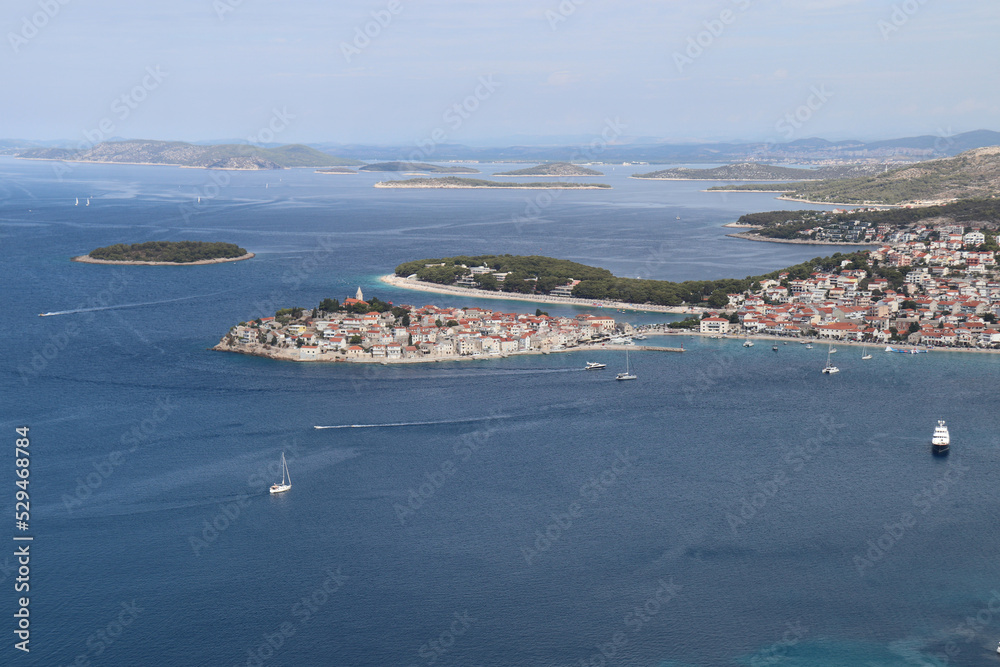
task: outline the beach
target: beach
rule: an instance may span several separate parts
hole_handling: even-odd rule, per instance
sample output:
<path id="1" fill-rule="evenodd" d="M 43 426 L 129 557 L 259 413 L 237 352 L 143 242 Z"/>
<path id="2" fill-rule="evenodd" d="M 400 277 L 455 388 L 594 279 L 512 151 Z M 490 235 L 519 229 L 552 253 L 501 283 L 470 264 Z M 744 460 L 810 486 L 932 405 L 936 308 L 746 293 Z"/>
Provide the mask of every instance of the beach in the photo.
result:
<path id="1" fill-rule="evenodd" d="M 183 266 L 202 265 L 240 261 L 250 259 L 254 257 L 256 253 L 247 253 L 244 255 L 233 258 L 223 258 L 204 260 L 200 260 L 192 262 L 162 262 L 148 261 L 106 260 L 96 259 L 87 255 L 72 257 L 71 261 L 83 263 L 113 265 L 136 265 L 159 266 Z"/>
<path id="2" fill-rule="evenodd" d="M 559 297 L 547 295 L 527 295 L 442 285 L 405 278 L 391 274 L 380 277 L 381 281 L 398 288 L 434 293 L 490 299 L 499 299 L 538 303 L 544 303 L 599 308 L 680 314 L 702 314 L 706 308 L 687 306 L 664 306 L 648 304 L 635 304 L 613 301 L 606 301 L 595 302 L 594 300 L 571 297 Z"/>

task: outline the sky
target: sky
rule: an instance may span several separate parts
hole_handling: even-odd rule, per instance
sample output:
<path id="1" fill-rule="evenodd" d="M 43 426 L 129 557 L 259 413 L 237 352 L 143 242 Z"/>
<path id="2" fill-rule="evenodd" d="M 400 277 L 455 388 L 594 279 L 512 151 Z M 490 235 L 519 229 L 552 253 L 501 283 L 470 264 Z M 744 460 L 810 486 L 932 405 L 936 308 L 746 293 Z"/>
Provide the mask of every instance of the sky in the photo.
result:
<path id="1" fill-rule="evenodd" d="M 615 141 L 784 141 L 813 137 L 866 140 L 1000 128 L 1000 3 L 980 0 L 170 0 L 5 0 L 0 11 L 0 138 L 95 141 L 116 137 L 195 141 L 228 139 L 264 143 L 315 142 L 414 145 L 424 142 L 491 145 L 573 142 L 613 131 Z"/>

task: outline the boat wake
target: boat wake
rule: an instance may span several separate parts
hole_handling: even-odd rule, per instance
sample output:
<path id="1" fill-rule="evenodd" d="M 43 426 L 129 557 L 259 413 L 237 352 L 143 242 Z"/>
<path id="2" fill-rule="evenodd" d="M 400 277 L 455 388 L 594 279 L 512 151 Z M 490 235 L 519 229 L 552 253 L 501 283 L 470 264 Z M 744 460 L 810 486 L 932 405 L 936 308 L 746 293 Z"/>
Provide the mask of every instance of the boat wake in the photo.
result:
<path id="1" fill-rule="evenodd" d="M 401 427 L 454 424 L 484 422 L 494 420 L 511 418 L 507 415 L 497 415 L 493 416 L 451 420 L 408 422 L 369 424 L 318 425 L 314 425 L 314 429 L 320 430 L 331 429 L 362 428 L 378 428 Z"/>
<path id="2" fill-rule="evenodd" d="M 127 304 L 123 304 L 86 308 L 40 313 L 39 316 L 44 317 L 75 314 L 100 311 L 132 308 L 150 306 L 215 296 L 225 292 L 217 292 L 209 294 L 188 296 L 158 301 Z"/>

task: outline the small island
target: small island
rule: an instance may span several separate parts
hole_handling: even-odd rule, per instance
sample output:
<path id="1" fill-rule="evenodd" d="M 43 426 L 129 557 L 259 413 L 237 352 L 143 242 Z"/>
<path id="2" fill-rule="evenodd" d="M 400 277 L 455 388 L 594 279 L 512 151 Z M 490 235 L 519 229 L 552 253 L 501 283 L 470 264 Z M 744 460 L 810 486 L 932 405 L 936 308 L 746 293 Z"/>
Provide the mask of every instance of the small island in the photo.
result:
<path id="1" fill-rule="evenodd" d="M 506 172 L 499 172 L 494 174 L 494 176 L 529 176 L 552 177 L 570 177 L 603 176 L 604 174 L 596 170 L 566 162 L 556 162 L 552 163 L 546 163 L 535 166 Z"/>
<path id="2" fill-rule="evenodd" d="M 160 241 L 132 244 L 117 244 L 96 249 L 85 255 L 72 258 L 72 261 L 99 264 L 144 265 L 197 265 L 246 260 L 256 255 L 232 243 L 184 241 L 176 242 Z"/>
<path id="3" fill-rule="evenodd" d="M 354 170 L 343 167 L 331 167 L 329 168 L 319 169 L 315 170 L 315 173 L 326 174 L 357 174 L 358 172 Z"/>
<path id="4" fill-rule="evenodd" d="M 395 161 L 397 162 L 392 162 L 368 164 L 359 168 L 359 171 L 374 172 L 406 172 L 415 173 L 419 172 L 447 174 L 476 174 L 481 172 L 474 168 L 458 166 L 441 166 L 427 163 Z"/>
<path id="5" fill-rule="evenodd" d="M 509 183 L 477 179 L 449 177 L 441 178 L 415 178 L 403 180 L 378 182 L 373 186 L 380 188 L 461 188 L 471 189 L 492 188 L 525 189 L 610 189 L 611 185 L 596 183 L 579 183 L 555 181 L 551 182 L 537 182 L 529 183 L 519 182 Z"/>
<path id="6" fill-rule="evenodd" d="M 875 175 L 884 169 L 883 165 L 867 164 L 822 167 L 815 169 L 792 168 L 749 162 L 704 169 L 674 168 L 645 173 L 634 174 L 631 178 L 650 180 L 717 180 L 740 181 L 796 181 L 800 182 L 825 179 L 839 179 Z"/>

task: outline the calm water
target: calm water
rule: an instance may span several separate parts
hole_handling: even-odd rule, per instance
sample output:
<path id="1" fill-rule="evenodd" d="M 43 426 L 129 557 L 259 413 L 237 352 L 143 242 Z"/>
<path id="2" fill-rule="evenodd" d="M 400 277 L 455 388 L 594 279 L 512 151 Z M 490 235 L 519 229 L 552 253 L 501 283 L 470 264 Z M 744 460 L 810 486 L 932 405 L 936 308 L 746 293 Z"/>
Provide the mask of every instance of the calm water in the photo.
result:
<path id="1" fill-rule="evenodd" d="M 633 181 L 623 166 L 601 179 L 616 186 L 609 192 L 380 191 L 370 188 L 376 175 L 328 176 L 305 171 L 214 175 L 180 168 L 77 165 L 60 177 L 49 163 L 0 159 L 5 426 L 12 448 L 17 425 L 32 427 L 31 655 L 13 649 L 8 615 L 4 664 L 69 665 L 80 655 L 99 665 L 669 665 L 981 665 L 992 658 L 1000 630 L 1000 567 L 997 561 L 997 357 L 938 353 L 910 357 L 840 348 L 838 376 L 821 376 L 822 350 L 683 338 L 686 354 L 635 353 L 636 383 L 614 383 L 619 353 L 598 352 L 400 367 L 297 365 L 206 351 L 234 322 L 363 290 L 398 303 L 469 304 L 472 300 L 383 289 L 376 277 L 408 259 L 466 253 L 546 254 L 599 265 L 620 274 L 669 279 L 742 277 L 838 250 L 738 241 L 718 227 L 745 212 L 782 206 L 768 196 L 700 193 L 706 183 Z M 231 240 L 259 254 L 253 261 L 202 267 L 109 267 L 72 264 L 67 258 L 102 245 L 155 239 Z M 955 447 L 947 460 L 930 457 L 929 437 L 937 418 L 948 419 Z M 283 449 L 294 480 L 291 493 L 269 497 Z M 7 610 L 15 609 L 13 556 L 0 561 Z M 14 463 L 8 457 L 6 508 L 13 513 Z M 580 371 L 587 360 L 609 363 L 604 374 Z M 506 310 L 532 310 L 533 304 L 492 302 Z M 627 314 L 636 322 L 658 321 L 660 316 Z M 81 311 L 43 318 L 37 312 Z"/>

